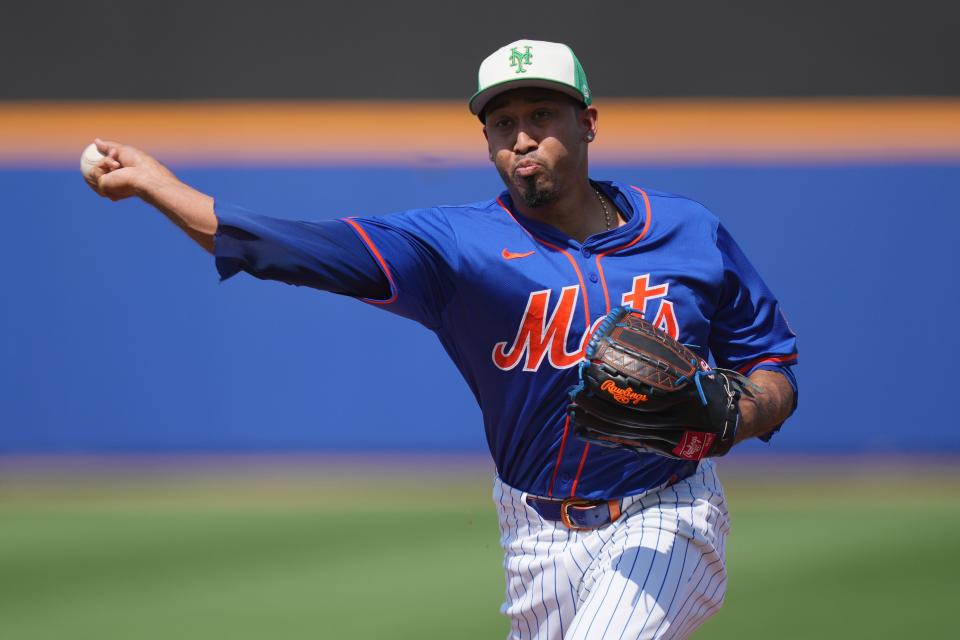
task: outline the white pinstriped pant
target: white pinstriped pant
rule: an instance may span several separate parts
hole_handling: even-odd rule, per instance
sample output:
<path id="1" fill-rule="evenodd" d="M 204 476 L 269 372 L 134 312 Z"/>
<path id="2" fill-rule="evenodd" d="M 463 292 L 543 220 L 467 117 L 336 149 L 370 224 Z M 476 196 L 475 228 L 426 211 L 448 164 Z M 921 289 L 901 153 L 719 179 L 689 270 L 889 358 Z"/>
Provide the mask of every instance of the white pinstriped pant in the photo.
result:
<path id="1" fill-rule="evenodd" d="M 526 494 L 496 479 L 493 496 L 498 510 L 506 576 L 506 599 L 500 611 L 511 619 L 510 640 L 678 639 L 687 637 L 722 605 L 726 587 L 725 542 L 730 525 L 725 500 L 712 460 L 702 461 L 694 475 L 669 487 L 623 499 L 621 518 L 602 529 L 582 532 L 569 531 L 562 523 L 543 520 L 524 500 Z"/>

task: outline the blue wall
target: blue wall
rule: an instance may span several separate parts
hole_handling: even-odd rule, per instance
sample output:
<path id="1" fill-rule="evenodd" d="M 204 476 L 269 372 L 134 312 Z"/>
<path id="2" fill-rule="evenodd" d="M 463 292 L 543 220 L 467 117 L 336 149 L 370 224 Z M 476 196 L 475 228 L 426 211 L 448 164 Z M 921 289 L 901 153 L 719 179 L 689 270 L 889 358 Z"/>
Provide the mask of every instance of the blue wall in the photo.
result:
<path id="1" fill-rule="evenodd" d="M 5 235 L 0 261 L 0 452 L 277 451 L 309 449 L 480 450 L 484 447 L 479 414 L 471 396 L 429 331 L 352 300 L 241 276 L 219 285 L 211 259 L 157 213 L 138 202 L 109 203 L 90 192 L 75 171 L 5 171 L 0 171 Z M 960 264 L 954 246 L 960 233 L 955 191 L 960 182 L 960 164 L 899 166 L 599 167 L 592 173 L 694 197 L 719 214 L 780 298 L 801 340 L 801 409 L 774 443 L 776 450 L 960 451 L 953 358 Z M 309 168 L 297 170 L 182 170 L 181 178 L 216 196 L 280 217 L 319 218 L 386 212 L 430 204 L 480 200 L 500 191 L 499 179 L 490 168 L 446 170 L 371 168 L 340 170 Z"/>

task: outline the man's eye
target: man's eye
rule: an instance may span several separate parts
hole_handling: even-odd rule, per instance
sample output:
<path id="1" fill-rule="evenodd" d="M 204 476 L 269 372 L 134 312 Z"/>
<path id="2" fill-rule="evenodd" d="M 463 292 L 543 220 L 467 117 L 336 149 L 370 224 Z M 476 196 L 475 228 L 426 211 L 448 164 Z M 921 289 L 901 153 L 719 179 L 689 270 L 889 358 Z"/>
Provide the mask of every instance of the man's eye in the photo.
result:
<path id="1" fill-rule="evenodd" d="M 503 128 L 508 126 L 511 124 L 511 120 L 508 118 L 500 118 L 495 121 L 495 126 L 499 128 Z"/>
<path id="2" fill-rule="evenodd" d="M 534 112 L 534 118 L 540 120 L 547 118 L 550 114 L 549 110 L 541 109 Z"/>

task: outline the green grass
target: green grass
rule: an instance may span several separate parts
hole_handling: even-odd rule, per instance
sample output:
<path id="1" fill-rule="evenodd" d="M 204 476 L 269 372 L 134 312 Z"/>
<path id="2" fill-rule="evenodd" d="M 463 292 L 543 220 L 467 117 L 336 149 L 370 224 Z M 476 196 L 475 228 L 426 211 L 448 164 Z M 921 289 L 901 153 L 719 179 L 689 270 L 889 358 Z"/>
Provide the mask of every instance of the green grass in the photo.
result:
<path id="1" fill-rule="evenodd" d="M 761 487 L 733 483 L 729 491 L 733 526 L 727 550 L 729 582 L 725 607 L 701 629 L 702 638 L 777 638 L 783 640 L 818 638 L 956 638 L 956 630 L 950 614 L 960 594 L 957 582 L 960 571 L 960 476 L 954 472 L 939 476 L 888 475 L 878 468 L 873 479 L 816 478 L 807 487 L 794 483 Z M 787 497 L 779 500 L 773 495 L 780 489 Z"/>
<path id="2" fill-rule="evenodd" d="M 422 638 L 428 629 L 438 637 L 458 637 L 466 624 L 481 637 L 502 636 L 505 628 L 494 612 L 498 603 L 499 563 L 495 532 L 484 509 L 437 512 L 412 510 L 385 521 L 381 514 L 309 511 L 187 511 L 169 508 L 133 511 L 124 509 L 19 509 L 4 511 L 0 537 L 0 638 Z"/>
<path id="3" fill-rule="evenodd" d="M 454 638 L 503 638 L 508 624 L 497 612 L 503 591 L 497 528 L 487 479 L 480 473 L 436 483 L 410 476 L 387 484 L 356 470 L 356 477 L 222 475 L 122 481 L 119 477 L 73 480 L 63 477 L 0 483 L 0 639 L 121 639 Z M 954 476 L 838 484 L 818 475 L 816 483 L 780 479 L 779 484 L 745 475 L 728 482 L 734 530 L 728 548 L 730 581 L 725 608 L 695 636 L 703 639 L 796 638 L 936 638 L 953 636 L 950 618 L 960 566 L 955 548 L 960 528 L 960 483 Z"/>

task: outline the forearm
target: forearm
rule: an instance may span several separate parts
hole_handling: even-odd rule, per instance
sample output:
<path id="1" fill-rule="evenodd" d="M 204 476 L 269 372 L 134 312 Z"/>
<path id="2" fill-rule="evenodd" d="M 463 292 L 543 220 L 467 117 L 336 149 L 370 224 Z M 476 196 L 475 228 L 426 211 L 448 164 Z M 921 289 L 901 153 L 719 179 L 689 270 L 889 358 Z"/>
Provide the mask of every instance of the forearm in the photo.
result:
<path id="1" fill-rule="evenodd" d="M 753 437 L 762 436 L 784 422 L 791 412 L 794 399 L 794 390 L 785 376 L 777 372 L 763 369 L 754 372 L 750 377 L 751 381 L 762 389 L 762 393 L 754 392 L 753 397 L 743 396 L 740 401 L 741 420 L 736 439 L 737 443 Z"/>
<path id="2" fill-rule="evenodd" d="M 179 180 L 168 168 L 148 154 L 132 146 L 97 138 L 95 142 L 97 149 L 103 157 L 97 164 L 84 170 L 84 179 L 100 195 L 115 201 L 135 196 L 154 206 L 201 246 L 212 254 L 218 225 L 214 210 L 214 200 Z"/>
<path id="3" fill-rule="evenodd" d="M 213 253 L 214 247 L 214 236 L 217 230 L 217 219 L 214 212 L 214 199 L 171 176 L 151 181 L 140 187 L 139 194 L 142 199 L 156 208 L 208 252 Z"/>

